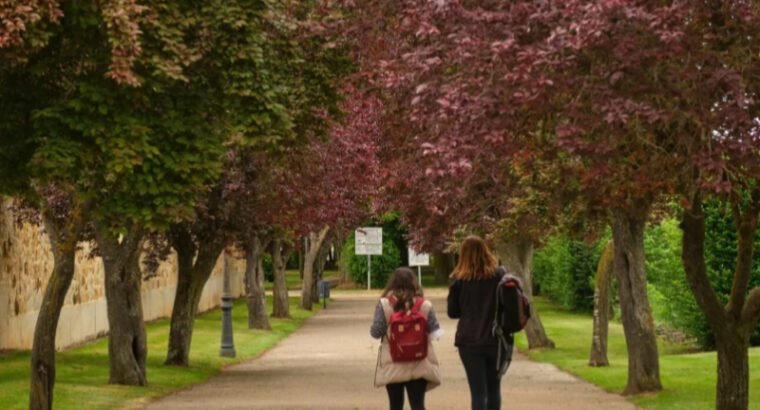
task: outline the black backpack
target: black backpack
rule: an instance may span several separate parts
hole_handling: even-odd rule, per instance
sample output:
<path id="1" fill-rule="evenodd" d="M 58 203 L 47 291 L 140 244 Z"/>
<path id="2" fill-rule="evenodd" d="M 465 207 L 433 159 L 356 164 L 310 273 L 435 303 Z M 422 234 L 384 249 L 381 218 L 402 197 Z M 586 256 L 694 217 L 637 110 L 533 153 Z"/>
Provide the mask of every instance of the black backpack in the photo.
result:
<path id="1" fill-rule="evenodd" d="M 498 285 L 496 293 L 496 310 L 494 326 L 500 328 L 503 333 L 508 334 L 512 334 L 523 330 L 531 316 L 531 305 L 530 301 L 523 291 L 523 287 L 520 278 L 513 274 L 504 272 Z"/>
<path id="2" fill-rule="evenodd" d="M 496 309 L 493 326 L 493 333 L 499 341 L 500 346 L 498 354 L 497 367 L 500 376 L 506 372 L 511 362 L 513 343 L 513 334 L 523 330 L 531 316 L 531 304 L 529 299 L 523 291 L 523 286 L 520 278 L 513 274 L 506 272 L 503 268 L 499 268 L 502 274 L 496 290 Z"/>

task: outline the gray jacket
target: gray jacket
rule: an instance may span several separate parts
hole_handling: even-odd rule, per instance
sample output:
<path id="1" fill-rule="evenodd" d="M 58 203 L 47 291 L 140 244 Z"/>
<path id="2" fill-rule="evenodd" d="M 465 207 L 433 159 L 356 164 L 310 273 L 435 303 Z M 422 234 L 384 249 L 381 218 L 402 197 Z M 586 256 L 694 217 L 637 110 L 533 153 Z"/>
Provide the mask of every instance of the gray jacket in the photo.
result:
<path id="1" fill-rule="evenodd" d="M 427 379 L 426 389 L 430 390 L 440 385 L 441 381 L 439 370 L 439 364 L 431 341 L 439 337 L 441 332 L 439 323 L 432 310 L 432 304 L 428 299 L 422 303 L 421 312 L 427 319 L 427 330 L 431 336 L 428 340 L 428 353 L 425 358 L 417 361 L 403 362 L 393 362 L 391 357 L 388 339 L 384 337 L 386 333 L 388 321 L 393 312 L 390 302 L 387 298 L 381 298 L 373 322 L 370 332 L 373 337 L 382 339 L 378 354 L 378 359 L 375 376 L 375 386 L 379 387 L 394 383 L 400 383 L 418 379 Z"/>

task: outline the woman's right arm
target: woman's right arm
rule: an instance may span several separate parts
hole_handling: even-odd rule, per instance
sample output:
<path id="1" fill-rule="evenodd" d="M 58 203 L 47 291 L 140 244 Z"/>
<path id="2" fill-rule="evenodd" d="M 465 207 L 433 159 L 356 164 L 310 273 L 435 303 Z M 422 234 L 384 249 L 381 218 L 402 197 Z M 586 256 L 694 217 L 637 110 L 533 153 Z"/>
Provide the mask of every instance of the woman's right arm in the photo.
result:
<path id="1" fill-rule="evenodd" d="M 373 321 L 371 326 L 370 333 L 371 336 L 376 339 L 379 339 L 386 335 L 387 328 L 387 324 L 385 318 L 385 314 L 381 303 L 378 303 L 375 312 Z"/>
<path id="2" fill-rule="evenodd" d="M 449 289 L 449 293 L 447 299 L 447 313 L 450 318 L 455 319 L 460 318 L 461 314 L 461 307 L 459 302 L 460 300 L 461 285 L 460 281 L 456 280 L 452 283 Z"/>

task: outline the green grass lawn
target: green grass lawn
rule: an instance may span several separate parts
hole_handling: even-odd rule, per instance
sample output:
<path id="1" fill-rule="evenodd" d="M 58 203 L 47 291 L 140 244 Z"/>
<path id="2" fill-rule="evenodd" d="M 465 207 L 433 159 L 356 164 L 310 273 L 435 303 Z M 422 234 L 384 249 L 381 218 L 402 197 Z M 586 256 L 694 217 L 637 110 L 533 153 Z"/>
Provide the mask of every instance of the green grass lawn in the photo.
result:
<path id="1" fill-rule="evenodd" d="M 529 352 L 530 359 L 551 363 L 609 391 L 619 393 L 625 388 L 627 377 L 627 353 L 622 325 L 616 322 L 610 323 L 608 349 L 609 367 L 595 368 L 588 366 L 592 329 L 592 316 L 568 312 L 541 298 L 536 298 L 535 303 L 548 334 L 557 345 L 557 349 Z M 646 409 L 715 409 L 716 359 L 716 352 L 687 353 L 688 347 L 661 342 L 659 345 L 661 380 L 665 389 L 659 393 L 630 397 L 631 401 Z M 750 409 L 760 409 L 760 348 L 752 348 L 750 352 Z M 523 334 L 519 334 L 516 341 L 518 347 L 524 352 L 527 348 L 527 343 Z"/>
<path id="2" fill-rule="evenodd" d="M 302 286 L 302 281 L 300 277 L 300 272 L 297 270 L 286 270 L 286 285 L 289 290 L 300 290 Z M 273 290 L 274 286 L 274 282 L 265 282 L 265 290 Z"/>
<path id="3" fill-rule="evenodd" d="M 57 353 L 57 379 L 54 401 L 55 409 L 109 409 L 135 407 L 151 398 L 163 396 L 190 385 L 204 381 L 218 372 L 221 367 L 257 356 L 273 346 L 280 340 L 301 326 L 313 313 L 297 309 L 297 298 L 291 298 L 291 320 L 271 319 L 272 331 L 247 330 L 247 310 L 244 301 L 236 301 L 233 313 L 235 346 L 238 358 L 232 359 L 219 357 L 221 323 L 219 310 L 212 311 L 197 318 L 195 325 L 189 368 L 163 367 L 168 340 L 169 320 L 161 320 L 148 325 L 148 348 L 149 352 L 147 374 L 150 386 L 144 388 L 107 385 L 108 371 L 107 340 L 102 339 L 81 347 Z M 29 352 L 19 352 L 0 356 L 0 409 L 28 409 Z M 271 309 L 271 297 L 269 303 Z"/>
<path id="4" fill-rule="evenodd" d="M 297 270 L 286 270 L 286 285 L 289 290 L 300 290 L 302 287 L 302 281 L 300 277 L 300 272 Z M 329 279 L 338 278 L 340 274 L 338 271 L 330 270 L 332 271 L 324 271 L 323 275 L 325 279 Z M 274 282 L 265 282 L 265 290 L 271 291 L 274 287 Z"/>

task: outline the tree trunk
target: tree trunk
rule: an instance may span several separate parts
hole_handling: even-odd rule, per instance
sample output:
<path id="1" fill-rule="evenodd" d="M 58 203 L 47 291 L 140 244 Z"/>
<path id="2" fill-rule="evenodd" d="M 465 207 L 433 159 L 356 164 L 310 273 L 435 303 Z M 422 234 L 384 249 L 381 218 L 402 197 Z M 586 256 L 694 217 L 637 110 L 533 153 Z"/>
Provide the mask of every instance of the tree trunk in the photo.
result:
<path id="1" fill-rule="evenodd" d="M 306 310 L 311 310 L 314 296 L 314 270 L 317 257 L 323 243 L 329 232 L 329 226 L 324 226 L 320 232 L 311 232 L 309 235 L 309 247 L 305 250 L 304 265 L 304 270 L 301 302 L 300 307 Z"/>
<path id="2" fill-rule="evenodd" d="M 304 275 L 304 269 L 305 259 L 304 257 L 305 251 L 303 247 L 302 250 L 298 251 L 299 271 L 299 276 L 301 280 L 302 281 L 303 281 Z"/>
<path id="3" fill-rule="evenodd" d="M 52 410 L 54 384 L 56 375 L 55 358 L 55 342 L 58 323 L 63 304 L 75 272 L 75 259 L 77 243 L 83 224 L 84 217 L 82 209 L 75 209 L 69 221 L 60 227 L 48 210 L 43 210 L 43 220 L 47 234 L 51 244 L 54 262 L 53 270 L 49 279 L 40 309 L 36 324 L 31 355 L 31 377 L 29 409 L 34 410 Z"/>
<path id="4" fill-rule="evenodd" d="M 249 329 L 256 329 L 271 330 L 271 326 L 268 319 L 264 283 L 264 275 L 262 263 L 263 247 L 260 237 L 254 237 L 250 242 L 246 248 L 246 270 L 245 274 L 248 311 L 248 325 Z"/>
<path id="5" fill-rule="evenodd" d="M 141 299 L 141 288 L 142 276 L 139 264 L 140 253 L 143 237 L 142 228 L 132 226 L 120 241 L 111 234 L 106 226 L 96 226 L 97 240 L 105 269 L 105 285 L 109 326 L 109 352 L 110 374 L 109 383 L 114 384 L 147 386 L 146 366 L 147 346 Z"/>
<path id="6" fill-rule="evenodd" d="M 188 366 L 195 318 L 204 287 L 209 278 L 224 247 L 223 241 L 218 239 L 212 239 L 201 241 L 197 246 L 189 231 L 181 227 L 172 231 L 172 244 L 178 256 L 178 279 L 171 319 L 169 340 L 165 365 Z"/>
<path id="7" fill-rule="evenodd" d="M 192 296 L 193 291 L 192 278 L 193 264 L 197 248 L 187 232 L 182 232 L 181 237 L 174 240 L 172 245 L 177 253 L 178 264 L 177 283 L 170 325 L 170 331 L 165 365 L 178 366 L 189 366 L 189 353 L 193 319 Z"/>
<path id="8" fill-rule="evenodd" d="M 749 382 L 748 351 L 749 339 L 760 316 L 760 288 L 755 288 L 747 295 L 752 263 L 755 237 L 760 207 L 760 191 L 755 191 L 752 196 L 753 202 L 742 214 L 737 206 L 734 210 L 734 218 L 737 226 L 738 248 L 734 280 L 728 304 L 724 306 L 715 293 L 707 273 L 704 250 L 705 236 L 705 223 L 701 199 L 698 194 L 694 197 L 690 209 L 684 209 L 681 226 L 683 230 L 682 259 L 688 283 L 715 336 L 718 361 L 718 376 L 716 392 L 716 410 L 743 410 L 748 408 L 749 396 Z"/>
<path id="9" fill-rule="evenodd" d="M 336 236 L 335 241 L 335 256 L 336 266 L 340 279 L 340 283 L 345 283 L 349 282 L 347 266 L 346 268 L 343 263 L 342 257 L 343 253 L 343 248 L 346 238 L 342 235 L 340 236 Z"/>
<path id="10" fill-rule="evenodd" d="M 314 266 L 312 273 L 312 304 L 320 302 L 319 301 L 318 284 L 321 277 L 320 267 L 320 263 L 324 263 L 321 257 L 320 253 L 318 253 L 315 259 Z"/>
<path id="11" fill-rule="evenodd" d="M 317 268 L 315 267 L 313 271 L 312 290 L 311 294 L 312 296 L 312 304 L 317 303 L 319 303 L 319 299 L 318 286 L 320 278 L 319 275 Z"/>
<path id="12" fill-rule="evenodd" d="M 303 271 L 302 294 L 300 305 L 301 308 L 308 310 L 312 309 L 314 286 L 313 273 L 315 261 L 315 252 L 311 252 L 314 245 L 312 244 L 309 249 L 304 251 L 304 267 Z"/>
<path id="13" fill-rule="evenodd" d="M 749 403 L 749 385 L 748 338 L 741 332 L 737 332 L 735 326 L 725 326 L 721 336 L 716 333 L 717 365 L 718 369 L 716 399 L 716 410 L 747 410 Z"/>
<path id="14" fill-rule="evenodd" d="M 436 253 L 435 251 L 433 257 L 435 265 L 434 267 L 435 273 L 435 282 L 438 284 L 448 284 L 450 275 L 452 273 L 455 266 L 455 258 L 454 254 L 437 251 Z"/>
<path id="15" fill-rule="evenodd" d="M 291 252 L 291 247 L 284 243 L 282 235 L 278 234 L 274 238 L 270 249 L 272 258 L 274 273 L 274 285 L 273 310 L 272 317 L 279 318 L 290 318 L 289 309 L 289 299 L 286 278 L 286 262 Z"/>
<path id="16" fill-rule="evenodd" d="M 325 240 L 322 244 L 321 248 L 318 253 L 316 258 L 314 270 L 313 293 L 313 303 L 319 303 L 319 283 L 324 277 L 324 270 L 329 254 L 331 244 Z"/>
<path id="17" fill-rule="evenodd" d="M 608 324 L 610 317 L 610 310 L 611 306 L 610 293 L 612 279 L 614 256 L 614 246 L 613 241 L 609 241 L 606 245 L 601 256 L 596 273 L 596 282 L 594 300 L 593 329 L 592 344 L 589 362 L 590 366 L 600 367 L 609 365 L 607 354 L 608 330 Z"/>
<path id="18" fill-rule="evenodd" d="M 646 216 L 633 217 L 618 209 L 612 212 L 612 229 L 614 245 L 614 268 L 618 282 L 618 292 L 622 319 L 628 352 L 628 381 L 624 394 L 635 394 L 662 390 L 659 373 L 659 357 L 654 322 L 648 298 L 644 248 L 644 232 Z"/>
<path id="19" fill-rule="evenodd" d="M 497 253 L 501 259 L 508 271 L 513 272 L 519 275 L 523 282 L 524 291 L 528 297 L 532 299 L 532 274 L 533 244 L 531 240 L 527 238 L 515 238 L 512 240 L 504 240 L 497 244 L 496 249 Z M 547 335 L 540 319 L 538 312 L 533 304 L 530 318 L 525 328 L 526 337 L 528 338 L 529 349 L 544 348 L 554 349 L 555 344 Z"/>

